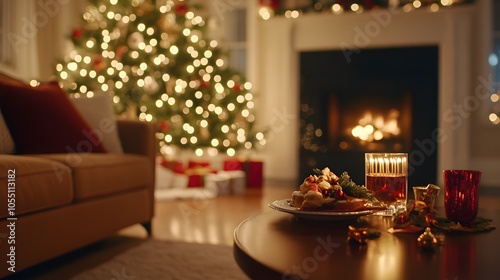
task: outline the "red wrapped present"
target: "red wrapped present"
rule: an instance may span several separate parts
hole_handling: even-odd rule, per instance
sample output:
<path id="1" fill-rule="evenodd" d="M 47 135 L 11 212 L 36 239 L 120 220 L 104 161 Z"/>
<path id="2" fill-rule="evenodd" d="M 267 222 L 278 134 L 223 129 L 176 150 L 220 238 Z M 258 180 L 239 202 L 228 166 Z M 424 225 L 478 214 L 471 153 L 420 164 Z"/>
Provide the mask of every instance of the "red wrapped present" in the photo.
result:
<path id="1" fill-rule="evenodd" d="M 242 170 L 243 170 L 243 162 L 237 159 L 231 159 L 228 159 L 223 162 L 223 168 L 225 171 Z"/>
<path id="2" fill-rule="evenodd" d="M 162 166 L 173 171 L 174 173 L 178 173 L 179 174 L 184 173 L 186 168 L 184 166 L 182 162 L 175 160 L 168 160 L 162 157 L 160 163 Z"/>
<path id="3" fill-rule="evenodd" d="M 224 161 L 223 167 L 225 171 L 239 170 L 243 170 L 246 174 L 247 186 L 249 188 L 261 188 L 263 185 L 263 162 L 259 161 L 251 160 L 243 161 L 236 159 L 231 158 Z"/>
<path id="4" fill-rule="evenodd" d="M 261 161 L 246 161 L 243 168 L 246 173 L 247 183 L 247 187 L 250 188 L 262 188 L 263 184 L 263 162 Z"/>
<path id="5" fill-rule="evenodd" d="M 195 187 L 203 187 L 204 185 L 204 179 L 205 175 L 217 172 L 208 167 L 196 167 L 194 168 L 190 168 L 186 169 L 184 173 L 188 176 L 189 180 L 188 183 L 188 187 L 194 188 Z"/>
<path id="6" fill-rule="evenodd" d="M 188 188 L 193 188 L 202 187 L 204 184 L 203 179 L 204 175 L 189 175 L 188 177 L 189 179 L 188 184 Z"/>
<path id="7" fill-rule="evenodd" d="M 188 163 L 188 168 L 193 168 L 206 167 L 210 167 L 210 162 L 207 161 L 191 160 Z"/>

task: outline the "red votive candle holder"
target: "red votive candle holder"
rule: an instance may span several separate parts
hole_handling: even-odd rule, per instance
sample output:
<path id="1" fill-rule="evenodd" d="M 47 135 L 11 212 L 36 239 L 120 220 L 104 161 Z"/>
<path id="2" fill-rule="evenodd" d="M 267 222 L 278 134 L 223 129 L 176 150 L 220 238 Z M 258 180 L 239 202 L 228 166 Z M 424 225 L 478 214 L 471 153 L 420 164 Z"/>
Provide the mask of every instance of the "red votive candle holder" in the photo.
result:
<path id="1" fill-rule="evenodd" d="M 446 217 L 451 221 L 465 225 L 470 225 L 477 217 L 479 197 L 479 188 L 480 178 L 482 173 L 480 171 L 472 170 L 443 170 L 444 177 L 445 191 L 445 209 Z"/>

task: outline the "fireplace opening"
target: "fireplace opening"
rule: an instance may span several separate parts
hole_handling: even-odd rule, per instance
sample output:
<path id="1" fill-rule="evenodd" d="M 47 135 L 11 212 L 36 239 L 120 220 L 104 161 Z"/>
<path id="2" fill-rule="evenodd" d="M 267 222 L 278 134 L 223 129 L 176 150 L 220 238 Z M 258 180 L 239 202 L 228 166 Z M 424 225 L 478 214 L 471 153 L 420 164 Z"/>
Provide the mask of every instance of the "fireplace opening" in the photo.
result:
<path id="1" fill-rule="evenodd" d="M 431 137 L 437 126 L 438 94 L 438 46 L 415 46 L 413 47 L 382 48 L 347 51 L 337 50 L 300 52 L 300 138 L 299 181 L 310 174 L 313 168 L 330 167 L 336 174 L 347 170 L 357 184 L 364 184 L 364 152 L 403 152 L 410 153 L 418 148 L 415 143 Z M 413 171 L 409 175 L 409 187 L 436 182 L 437 160 L 437 149 L 416 166 L 412 166 Z"/>
<path id="2" fill-rule="evenodd" d="M 409 92 L 393 92 L 373 93 L 369 94 L 363 93 L 357 96 L 349 95 L 341 95 L 333 93 L 328 96 L 327 123 L 328 149 L 338 151 L 358 151 L 369 152 L 390 150 L 399 152 L 408 151 L 411 147 L 412 101 L 412 94 Z"/>

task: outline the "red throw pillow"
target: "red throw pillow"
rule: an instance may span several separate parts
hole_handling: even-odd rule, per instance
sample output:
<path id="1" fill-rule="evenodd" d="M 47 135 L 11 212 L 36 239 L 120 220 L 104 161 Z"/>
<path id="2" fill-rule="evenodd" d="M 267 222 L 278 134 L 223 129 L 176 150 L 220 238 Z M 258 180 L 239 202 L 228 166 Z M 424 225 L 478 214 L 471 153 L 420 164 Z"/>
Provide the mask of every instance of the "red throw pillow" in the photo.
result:
<path id="1" fill-rule="evenodd" d="M 62 153 L 86 152 L 103 153 L 105 149 L 98 134 L 93 131 L 77 110 L 67 95 L 59 86 L 57 82 L 44 83 L 36 87 L 20 83 L 13 83 L 6 81 L 0 81 L 0 108 L 14 140 L 16 147 L 16 153 L 21 154 Z"/>

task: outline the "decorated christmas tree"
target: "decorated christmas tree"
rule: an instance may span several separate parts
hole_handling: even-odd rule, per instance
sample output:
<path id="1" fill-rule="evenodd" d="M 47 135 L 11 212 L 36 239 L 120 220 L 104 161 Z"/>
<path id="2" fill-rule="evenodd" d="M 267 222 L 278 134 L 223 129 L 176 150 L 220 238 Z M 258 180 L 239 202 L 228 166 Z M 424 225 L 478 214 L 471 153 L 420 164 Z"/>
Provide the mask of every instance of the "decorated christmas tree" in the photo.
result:
<path id="1" fill-rule="evenodd" d="M 263 133 L 254 130 L 254 96 L 251 92 L 252 85 L 227 65 L 225 54 L 217 41 L 207 38 L 207 23 L 188 2 L 168 0 L 133 0 L 129 1 L 107 0 L 90 0 L 83 17 L 84 21 L 81 27 L 75 28 L 70 37 L 72 43 L 71 50 L 56 66 L 57 75 L 66 91 L 71 94 L 92 97 L 96 92 L 112 92 L 116 114 L 130 113 L 141 120 L 156 123 L 160 151 L 166 152 L 173 148 L 185 148 L 194 150 L 198 156 L 207 150 L 211 155 L 222 151 L 232 156 L 239 150 L 251 149 L 265 142 Z"/>

